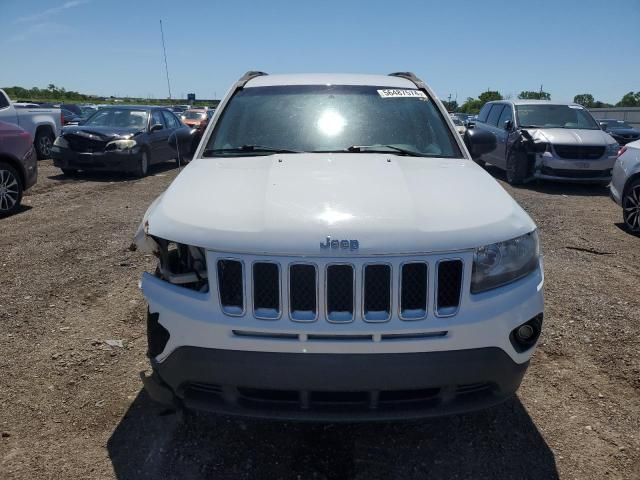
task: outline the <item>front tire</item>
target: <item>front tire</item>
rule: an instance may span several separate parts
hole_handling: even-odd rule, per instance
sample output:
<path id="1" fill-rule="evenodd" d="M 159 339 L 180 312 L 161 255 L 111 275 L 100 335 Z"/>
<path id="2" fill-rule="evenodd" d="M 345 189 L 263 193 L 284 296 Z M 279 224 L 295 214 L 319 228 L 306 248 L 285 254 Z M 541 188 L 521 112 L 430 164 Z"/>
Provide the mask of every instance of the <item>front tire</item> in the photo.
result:
<path id="1" fill-rule="evenodd" d="M 628 230 L 636 234 L 640 234 L 640 179 L 636 179 L 630 186 L 626 188 L 622 200 L 623 216 L 624 222 Z"/>
<path id="2" fill-rule="evenodd" d="M 8 164 L 0 161 L 0 217 L 10 215 L 16 212 L 20 206 L 23 193 L 23 186 L 19 175 L 15 168 Z"/>
<path id="3" fill-rule="evenodd" d="M 41 128 L 37 131 L 34 142 L 37 156 L 39 160 L 49 159 L 51 156 L 51 147 L 53 146 L 54 138 L 53 134 L 49 128 Z"/>
<path id="4" fill-rule="evenodd" d="M 147 152 L 143 150 L 140 157 L 138 161 L 137 169 L 135 174 L 138 178 L 142 178 L 148 175 L 149 163 L 149 156 Z"/>
<path id="5" fill-rule="evenodd" d="M 506 164 L 506 176 L 507 182 L 511 185 L 519 185 L 523 184 L 527 177 L 527 157 L 526 153 L 514 151 L 512 148 L 508 154 Z"/>

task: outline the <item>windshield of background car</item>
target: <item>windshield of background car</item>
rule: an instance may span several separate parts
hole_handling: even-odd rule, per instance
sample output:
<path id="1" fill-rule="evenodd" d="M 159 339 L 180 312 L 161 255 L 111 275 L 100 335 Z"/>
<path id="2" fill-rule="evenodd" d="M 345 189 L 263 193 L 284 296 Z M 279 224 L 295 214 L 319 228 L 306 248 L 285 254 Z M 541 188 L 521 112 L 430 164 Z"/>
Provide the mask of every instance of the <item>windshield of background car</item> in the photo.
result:
<path id="1" fill-rule="evenodd" d="M 311 86 L 279 86 L 246 88 L 237 92 L 229 102 L 208 141 L 206 150 L 213 153 L 205 156 L 239 155 L 223 150 L 238 149 L 248 145 L 307 152 L 326 152 L 343 151 L 351 146 L 378 146 L 390 145 L 415 152 L 421 156 L 461 158 L 462 154 L 443 117 L 431 98 L 421 91 L 413 89 L 390 89 L 386 87 L 358 86 L 315 85 Z M 363 151 L 376 149 L 372 147 Z"/>
<path id="2" fill-rule="evenodd" d="M 84 125 L 113 127 L 124 128 L 134 128 L 143 129 L 147 127 L 148 121 L 148 112 L 143 110 L 117 109 L 112 109 L 103 109 L 98 111 L 87 120 Z"/>
<path id="3" fill-rule="evenodd" d="M 584 108 L 572 105 L 516 105 L 516 111 L 519 127 L 542 128 L 557 128 L 598 130 L 600 127 L 593 118 Z"/>
<path id="4" fill-rule="evenodd" d="M 194 120 L 202 120 L 206 118 L 206 113 L 201 111 L 188 111 L 184 113 L 184 117 L 187 119 Z"/>

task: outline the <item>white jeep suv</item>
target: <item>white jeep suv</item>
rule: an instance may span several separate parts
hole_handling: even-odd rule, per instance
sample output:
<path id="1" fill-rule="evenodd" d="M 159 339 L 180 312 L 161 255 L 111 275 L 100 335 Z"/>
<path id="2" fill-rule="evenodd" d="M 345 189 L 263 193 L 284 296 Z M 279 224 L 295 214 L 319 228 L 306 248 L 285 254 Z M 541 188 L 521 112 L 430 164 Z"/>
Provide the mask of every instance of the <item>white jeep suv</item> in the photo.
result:
<path id="1" fill-rule="evenodd" d="M 536 225 L 503 188 L 471 159 L 495 147 L 495 136 L 471 129 L 463 142 L 437 96 L 413 74 L 369 75 L 272 75 L 250 71 L 229 90 L 208 126 L 190 164 L 147 210 L 135 240 L 141 250 L 152 251 L 160 258 L 156 272 L 143 274 L 141 287 L 148 304 L 148 353 L 154 373 L 143 379 L 150 396 L 164 403 L 231 414 L 324 420 L 385 419 L 430 416 L 476 409 L 508 399 L 520 384 L 541 332 L 543 309 L 543 275 Z M 175 148 L 187 148 L 191 141 L 180 131 L 169 140 Z"/>

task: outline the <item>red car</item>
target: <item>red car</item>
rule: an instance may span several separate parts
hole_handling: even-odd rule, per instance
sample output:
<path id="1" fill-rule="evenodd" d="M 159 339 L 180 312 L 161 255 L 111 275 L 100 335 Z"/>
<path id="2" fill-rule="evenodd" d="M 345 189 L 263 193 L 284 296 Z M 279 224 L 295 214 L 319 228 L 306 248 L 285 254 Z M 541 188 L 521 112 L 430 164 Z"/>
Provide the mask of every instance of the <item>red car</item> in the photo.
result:
<path id="1" fill-rule="evenodd" d="M 22 199 L 23 192 L 35 184 L 37 180 L 37 159 L 33 149 L 33 139 L 29 133 L 15 124 L 0 122 L 0 217 L 15 213 L 19 207 Z"/>

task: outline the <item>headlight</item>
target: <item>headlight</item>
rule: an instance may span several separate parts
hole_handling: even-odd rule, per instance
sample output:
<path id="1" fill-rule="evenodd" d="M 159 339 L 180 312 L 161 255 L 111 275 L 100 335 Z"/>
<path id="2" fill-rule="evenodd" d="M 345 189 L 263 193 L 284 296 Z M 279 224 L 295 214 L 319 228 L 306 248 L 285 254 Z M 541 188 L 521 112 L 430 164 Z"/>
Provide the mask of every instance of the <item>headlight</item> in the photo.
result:
<path id="1" fill-rule="evenodd" d="M 486 246 L 476 249 L 474 256 L 471 284 L 471 293 L 478 293 L 501 286 L 521 278 L 538 268 L 539 244 L 537 230 L 528 234 L 506 241 Z"/>
<path id="2" fill-rule="evenodd" d="M 110 142 L 106 144 L 105 150 L 128 150 L 134 148 L 137 144 L 135 140 L 127 139 L 121 140 L 115 140 Z"/>
<path id="3" fill-rule="evenodd" d="M 609 144 L 608 143 L 606 152 L 607 156 L 617 156 L 620 147 L 618 143 L 612 143 L 614 144 Z"/>
<path id="4" fill-rule="evenodd" d="M 63 148 L 68 148 L 69 146 L 68 141 L 64 138 L 61 136 L 59 136 L 55 139 L 54 144 L 55 146 Z"/>
<path id="5" fill-rule="evenodd" d="M 158 254 L 159 260 L 158 276 L 164 280 L 176 285 L 202 292 L 208 291 L 208 276 L 205 250 L 201 248 L 157 238 L 154 238 L 159 248 Z"/>

